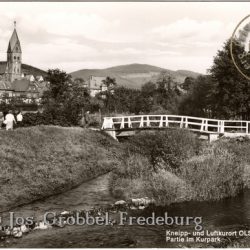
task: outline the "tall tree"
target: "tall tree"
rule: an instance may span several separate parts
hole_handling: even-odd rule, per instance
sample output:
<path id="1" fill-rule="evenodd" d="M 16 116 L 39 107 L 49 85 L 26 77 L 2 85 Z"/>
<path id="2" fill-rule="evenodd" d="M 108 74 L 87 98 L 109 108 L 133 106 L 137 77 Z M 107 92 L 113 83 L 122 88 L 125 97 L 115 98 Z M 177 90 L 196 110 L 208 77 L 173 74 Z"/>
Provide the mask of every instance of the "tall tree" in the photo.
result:
<path id="1" fill-rule="evenodd" d="M 89 105 L 90 99 L 89 95 L 86 89 L 83 87 L 82 82 L 76 81 L 75 83 L 72 79 L 71 75 L 69 75 L 65 72 L 58 69 L 53 69 L 48 71 L 47 81 L 49 81 L 49 89 L 44 92 L 42 100 L 44 111 L 49 117 L 52 117 L 53 122 L 62 125 L 77 125 L 79 121 L 83 109 L 88 105 Z"/>
<path id="2" fill-rule="evenodd" d="M 165 72 L 162 72 L 159 77 L 156 83 L 157 87 L 156 92 L 156 104 L 164 109 L 170 113 L 176 113 L 178 108 L 178 98 L 180 93 L 179 92 L 177 87 L 177 83 L 175 81 L 172 76 L 171 76 Z"/>
<path id="3" fill-rule="evenodd" d="M 115 78 L 112 78 L 108 76 L 107 78 L 102 81 L 104 86 L 108 87 L 107 88 L 107 90 L 102 92 L 101 95 L 103 97 L 104 103 L 104 107 L 106 113 L 107 111 L 108 115 L 112 110 L 112 102 L 113 104 L 115 100 L 114 93 L 114 89 L 117 84 Z"/>
<path id="4" fill-rule="evenodd" d="M 214 90 L 215 84 L 211 76 L 207 75 L 208 76 L 200 76 L 196 79 L 194 81 L 190 87 L 188 91 L 183 97 L 179 105 L 179 113 L 183 115 L 188 115 L 192 116 L 205 117 L 211 118 L 213 116 L 212 109 L 212 105 L 214 101 L 212 96 Z"/>
<path id="5" fill-rule="evenodd" d="M 212 108 L 217 118 L 234 119 L 250 119 L 250 81 L 245 78 L 241 74 L 236 68 L 232 60 L 230 52 L 230 39 L 224 45 L 223 49 L 218 51 L 217 55 L 214 59 L 213 65 L 209 71 L 213 79 L 216 83 L 213 94 L 213 98 L 214 102 Z M 234 49 L 233 51 L 236 62 L 240 65 L 239 59 L 239 55 L 243 53 L 243 48 L 234 43 Z"/>

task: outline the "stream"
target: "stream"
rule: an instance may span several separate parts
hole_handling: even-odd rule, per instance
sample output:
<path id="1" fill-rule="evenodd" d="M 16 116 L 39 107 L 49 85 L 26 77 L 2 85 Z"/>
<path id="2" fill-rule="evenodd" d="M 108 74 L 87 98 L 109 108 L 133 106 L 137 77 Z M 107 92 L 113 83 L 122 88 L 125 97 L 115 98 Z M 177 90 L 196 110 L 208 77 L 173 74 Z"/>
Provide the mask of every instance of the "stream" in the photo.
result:
<path id="1" fill-rule="evenodd" d="M 106 174 L 84 183 L 77 187 L 69 191 L 65 192 L 61 194 L 55 195 L 24 205 L 11 209 L 11 212 L 14 212 L 17 217 L 32 217 L 37 220 L 43 220 L 43 215 L 47 212 L 58 212 L 78 210 L 82 209 L 88 210 L 94 207 L 106 205 L 111 204 L 115 201 L 109 193 L 108 188 L 108 180 L 109 174 Z M 2 220 L 8 224 L 9 216 L 9 211 L 7 212 L 0 213 Z M 5 225 L 4 223 L 1 224 Z"/>
<path id="2" fill-rule="evenodd" d="M 180 244 L 166 245 L 165 238 L 166 229 L 170 226 L 143 226 L 139 225 L 129 226 L 124 226 L 114 225 L 113 227 L 109 226 L 105 229 L 101 226 L 88 226 L 80 228 L 79 226 L 67 226 L 64 228 L 45 230 L 37 230 L 27 235 L 20 239 L 14 239 L 9 243 L 8 247 L 180 247 Z M 250 226 L 250 192 L 246 191 L 236 197 L 226 199 L 216 202 L 187 202 L 171 205 L 167 207 L 155 207 L 133 212 L 142 216 L 149 217 L 154 211 L 157 216 L 162 216 L 166 212 L 171 216 L 201 216 L 203 219 L 203 228 L 213 230 L 217 229 L 236 230 L 243 226 L 247 227 Z M 62 194 L 55 195 L 26 205 L 23 205 L 11 210 L 16 216 L 27 217 L 33 217 L 41 220 L 46 211 L 57 212 L 79 210 L 88 210 L 95 207 L 111 204 L 116 200 L 109 194 L 108 185 L 109 174 L 107 174 L 82 184 L 76 188 Z M 3 219 L 8 221 L 9 215 L 8 211 L 0 214 Z M 194 225 L 186 226 L 184 230 L 194 230 Z M 175 226 L 174 230 L 183 230 L 183 226 Z M 67 235 L 74 235 L 70 241 Z M 85 235 L 89 235 L 86 239 L 83 236 L 83 230 Z"/>

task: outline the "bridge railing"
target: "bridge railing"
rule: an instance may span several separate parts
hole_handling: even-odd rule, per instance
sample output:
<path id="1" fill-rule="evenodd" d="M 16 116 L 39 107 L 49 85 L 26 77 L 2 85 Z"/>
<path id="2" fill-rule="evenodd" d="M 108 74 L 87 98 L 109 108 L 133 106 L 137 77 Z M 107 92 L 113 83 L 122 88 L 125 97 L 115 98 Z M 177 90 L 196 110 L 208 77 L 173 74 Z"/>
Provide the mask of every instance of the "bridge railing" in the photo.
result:
<path id="1" fill-rule="evenodd" d="M 129 129 L 152 128 L 177 127 L 181 128 L 185 128 L 193 131 L 213 133 L 237 132 L 242 133 L 250 134 L 250 121 L 228 120 L 223 120 L 211 119 L 196 117 L 187 116 L 169 115 L 136 115 L 134 116 L 106 117 L 104 119 L 102 127 L 103 130 L 118 130 Z"/>

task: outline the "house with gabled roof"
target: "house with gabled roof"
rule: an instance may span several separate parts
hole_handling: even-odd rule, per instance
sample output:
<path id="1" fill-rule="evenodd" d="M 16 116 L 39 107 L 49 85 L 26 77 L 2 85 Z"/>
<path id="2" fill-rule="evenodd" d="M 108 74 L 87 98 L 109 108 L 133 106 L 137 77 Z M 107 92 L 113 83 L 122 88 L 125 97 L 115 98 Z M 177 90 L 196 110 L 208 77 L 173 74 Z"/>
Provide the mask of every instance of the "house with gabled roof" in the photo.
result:
<path id="1" fill-rule="evenodd" d="M 87 83 L 90 94 L 90 96 L 94 97 L 95 96 L 100 93 L 107 90 L 108 89 L 106 85 L 105 86 L 104 82 L 106 78 L 107 77 L 101 77 L 93 76 L 91 75 L 88 80 Z"/>

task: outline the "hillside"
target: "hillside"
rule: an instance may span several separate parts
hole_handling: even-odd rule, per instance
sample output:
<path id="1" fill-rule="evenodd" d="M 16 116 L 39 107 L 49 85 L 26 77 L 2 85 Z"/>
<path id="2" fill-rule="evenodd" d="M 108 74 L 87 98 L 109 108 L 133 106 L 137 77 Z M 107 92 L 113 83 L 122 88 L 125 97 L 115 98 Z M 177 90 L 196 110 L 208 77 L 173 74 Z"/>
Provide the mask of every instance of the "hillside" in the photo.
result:
<path id="1" fill-rule="evenodd" d="M 139 88 L 145 83 L 149 81 L 156 81 L 160 73 L 164 71 L 174 78 L 177 83 L 182 83 L 186 77 L 196 77 L 201 74 L 196 72 L 184 70 L 179 70 L 175 71 L 154 66 L 145 64 L 131 64 L 127 65 L 122 65 L 108 68 L 104 69 L 84 69 L 70 73 L 75 78 L 83 78 L 85 81 L 88 80 L 91 75 L 96 76 L 102 76 L 107 77 L 105 76 L 115 77 L 118 85 L 127 87 L 132 88 Z"/>
<path id="2" fill-rule="evenodd" d="M 118 164 L 114 156 L 119 149 L 118 144 L 109 137 L 98 132 L 80 128 L 74 127 L 69 128 L 52 126 L 35 126 L 37 127 L 19 128 L 7 134 L 5 130 L 0 131 L 1 140 L 0 141 L 0 155 L 1 159 L 0 170 L 0 183 L 1 187 L 0 206 L 0 212 L 13 207 L 69 190 L 82 183 L 100 175 L 108 172 Z M 109 144 L 109 148 L 104 146 Z"/>
<path id="3" fill-rule="evenodd" d="M 38 68 L 34 67 L 30 65 L 24 64 L 22 64 L 22 70 L 24 74 L 34 75 L 35 76 L 42 75 L 44 78 L 47 74 L 47 72 Z"/>
<path id="4" fill-rule="evenodd" d="M 40 69 L 27 64 L 22 64 L 22 72 L 26 75 L 31 75 L 38 76 L 43 75 L 41 76 L 45 77 L 47 73 L 46 72 L 46 71 Z M 4 73 L 6 65 L 6 62 L 4 61 L 0 61 L 0 73 Z"/>

